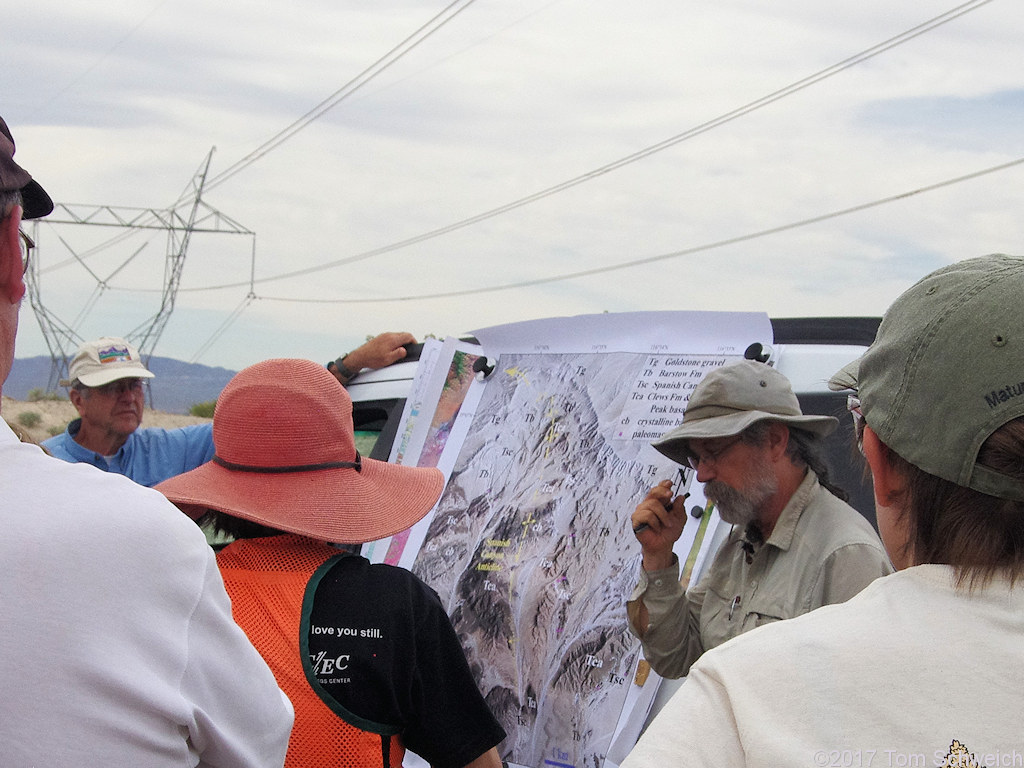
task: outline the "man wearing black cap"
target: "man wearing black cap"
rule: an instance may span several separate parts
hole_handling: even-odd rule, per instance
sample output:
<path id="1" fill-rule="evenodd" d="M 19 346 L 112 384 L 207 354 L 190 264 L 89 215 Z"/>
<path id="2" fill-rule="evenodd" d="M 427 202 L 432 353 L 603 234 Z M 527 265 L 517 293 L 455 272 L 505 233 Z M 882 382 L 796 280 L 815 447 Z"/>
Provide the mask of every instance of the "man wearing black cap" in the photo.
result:
<path id="1" fill-rule="evenodd" d="M 0 423 L 0 620 L 0 689 L 4 696 L 0 728 L 1 762 L 10 768 L 104 766 L 273 768 L 282 764 L 294 714 L 269 669 L 232 619 L 230 604 L 213 555 L 200 530 L 162 497 L 123 478 L 55 460 L 36 446 L 20 442 L 6 424 Z M 45 192 L 14 160 L 14 142 L 5 122 L 0 118 L 0 382 L 6 379 L 11 367 L 30 242 L 19 233 L 21 218 L 46 216 L 54 206 Z"/>
<path id="2" fill-rule="evenodd" d="M 668 481 L 653 488 L 631 517 L 643 554 L 640 582 L 627 606 L 631 630 L 641 638 L 646 659 L 662 677 L 680 678 L 703 652 L 757 626 L 803 614 L 823 605 L 845 601 L 876 578 L 892 572 L 887 555 L 871 525 L 843 500 L 846 494 L 829 483 L 819 438 L 833 431 L 838 421 L 830 416 L 804 415 L 785 375 L 758 361 L 742 360 L 709 373 L 693 392 L 681 424 L 653 446 L 671 459 L 695 469 L 708 499 L 715 504 L 722 520 L 735 526 L 700 583 L 687 592 L 680 583 L 678 560 L 671 550 L 686 521 L 684 498 L 672 499 Z"/>

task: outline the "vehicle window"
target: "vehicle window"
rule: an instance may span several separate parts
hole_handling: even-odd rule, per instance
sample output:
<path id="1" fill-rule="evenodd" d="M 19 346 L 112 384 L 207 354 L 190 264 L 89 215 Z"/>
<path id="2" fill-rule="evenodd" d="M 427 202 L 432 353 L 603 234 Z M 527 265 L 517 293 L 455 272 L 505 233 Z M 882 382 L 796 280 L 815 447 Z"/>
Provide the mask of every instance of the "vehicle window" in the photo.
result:
<path id="1" fill-rule="evenodd" d="M 376 443 L 380 434 L 380 430 L 362 429 L 357 429 L 354 433 L 356 448 L 360 455 L 369 457 L 372 453 Z"/>
<path id="2" fill-rule="evenodd" d="M 798 394 L 802 410 L 806 414 L 829 415 L 839 419 L 839 427 L 826 438 L 827 460 L 833 482 L 847 491 L 850 495 L 849 503 L 869 520 L 877 530 L 872 481 L 863 458 L 856 449 L 852 420 L 846 408 L 847 393 Z"/>
<path id="3" fill-rule="evenodd" d="M 362 456 L 382 460 L 388 460 L 405 404 L 405 398 L 391 398 L 378 400 L 353 401 L 353 422 L 356 433 L 357 448 Z"/>

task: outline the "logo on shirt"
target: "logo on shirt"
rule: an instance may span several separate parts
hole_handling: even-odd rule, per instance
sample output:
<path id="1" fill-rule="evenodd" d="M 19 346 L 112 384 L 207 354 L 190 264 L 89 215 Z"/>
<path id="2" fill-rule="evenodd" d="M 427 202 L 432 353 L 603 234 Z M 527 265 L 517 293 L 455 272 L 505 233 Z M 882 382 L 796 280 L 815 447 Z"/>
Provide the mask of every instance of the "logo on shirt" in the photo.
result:
<path id="1" fill-rule="evenodd" d="M 317 677 L 333 675 L 348 668 L 348 664 L 350 660 L 350 654 L 344 654 L 334 657 L 328 657 L 326 652 L 321 651 L 315 654 L 311 654 L 310 659 L 311 665 L 314 673 Z"/>
<path id="2" fill-rule="evenodd" d="M 1016 749 L 1011 753 L 998 751 L 981 755 L 977 757 L 962 743 L 954 739 L 946 755 L 942 759 L 940 751 L 936 751 L 934 764 L 943 768 L 980 768 L 984 766 L 995 765 L 1002 766 L 1021 765 L 1024 758 Z"/>

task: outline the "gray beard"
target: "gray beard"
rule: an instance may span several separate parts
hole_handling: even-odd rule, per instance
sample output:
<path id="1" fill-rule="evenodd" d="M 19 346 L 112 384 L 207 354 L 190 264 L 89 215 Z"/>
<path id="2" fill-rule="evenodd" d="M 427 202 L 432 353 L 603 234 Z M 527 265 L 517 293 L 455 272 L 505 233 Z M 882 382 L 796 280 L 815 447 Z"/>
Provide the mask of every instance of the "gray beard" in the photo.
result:
<path id="1" fill-rule="evenodd" d="M 766 460 L 762 460 L 751 466 L 746 482 L 746 488 L 738 489 L 717 480 L 707 482 L 704 487 L 706 497 L 715 503 L 721 519 L 731 525 L 746 525 L 758 521 L 762 505 L 778 491 L 778 481 Z"/>

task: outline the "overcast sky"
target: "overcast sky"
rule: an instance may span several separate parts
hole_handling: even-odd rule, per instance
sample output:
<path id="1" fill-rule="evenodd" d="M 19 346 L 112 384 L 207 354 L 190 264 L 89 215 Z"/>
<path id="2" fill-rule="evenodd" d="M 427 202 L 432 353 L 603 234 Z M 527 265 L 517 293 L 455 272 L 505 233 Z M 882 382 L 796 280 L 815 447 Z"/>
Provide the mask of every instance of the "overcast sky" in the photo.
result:
<path id="1" fill-rule="evenodd" d="M 288 3 L 181 0 L 38 1 L 6 9 L 2 30 L 2 114 L 14 132 L 20 161 L 58 201 L 80 212 L 94 206 L 167 209 L 188 192 L 214 146 L 202 201 L 254 235 L 198 233 L 189 240 L 175 310 L 153 353 L 236 369 L 273 355 L 328 359 L 387 329 L 444 337 L 490 325 L 543 317 L 600 312 L 673 309 L 763 311 L 774 317 L 880 314 L 901 291 L 933 268 L 985 252 L 1021 253 L 1024 164 L 951 184 L 947 182 L 1024 158 L 1024 4 L 1018 2 L 755 0 L 462 0 L 449 6 L 424 0 L 293 0 Z M 169 244 L 166 234 L 44 223 L 38 227 L 41 302 L 55 319 L 83 336 L 124 335 L 144 325 L 159 307 Z M 26 301 L 17 355 L 47 353 L 34 313 Z M 321 116 L 252 162 L 240 162 L 313 110 L 331 105 Z M 872 203 L 937 185 L 936 189 L 876 206 Z M 402 44 L 423 27 L 419 45 Z"/>

